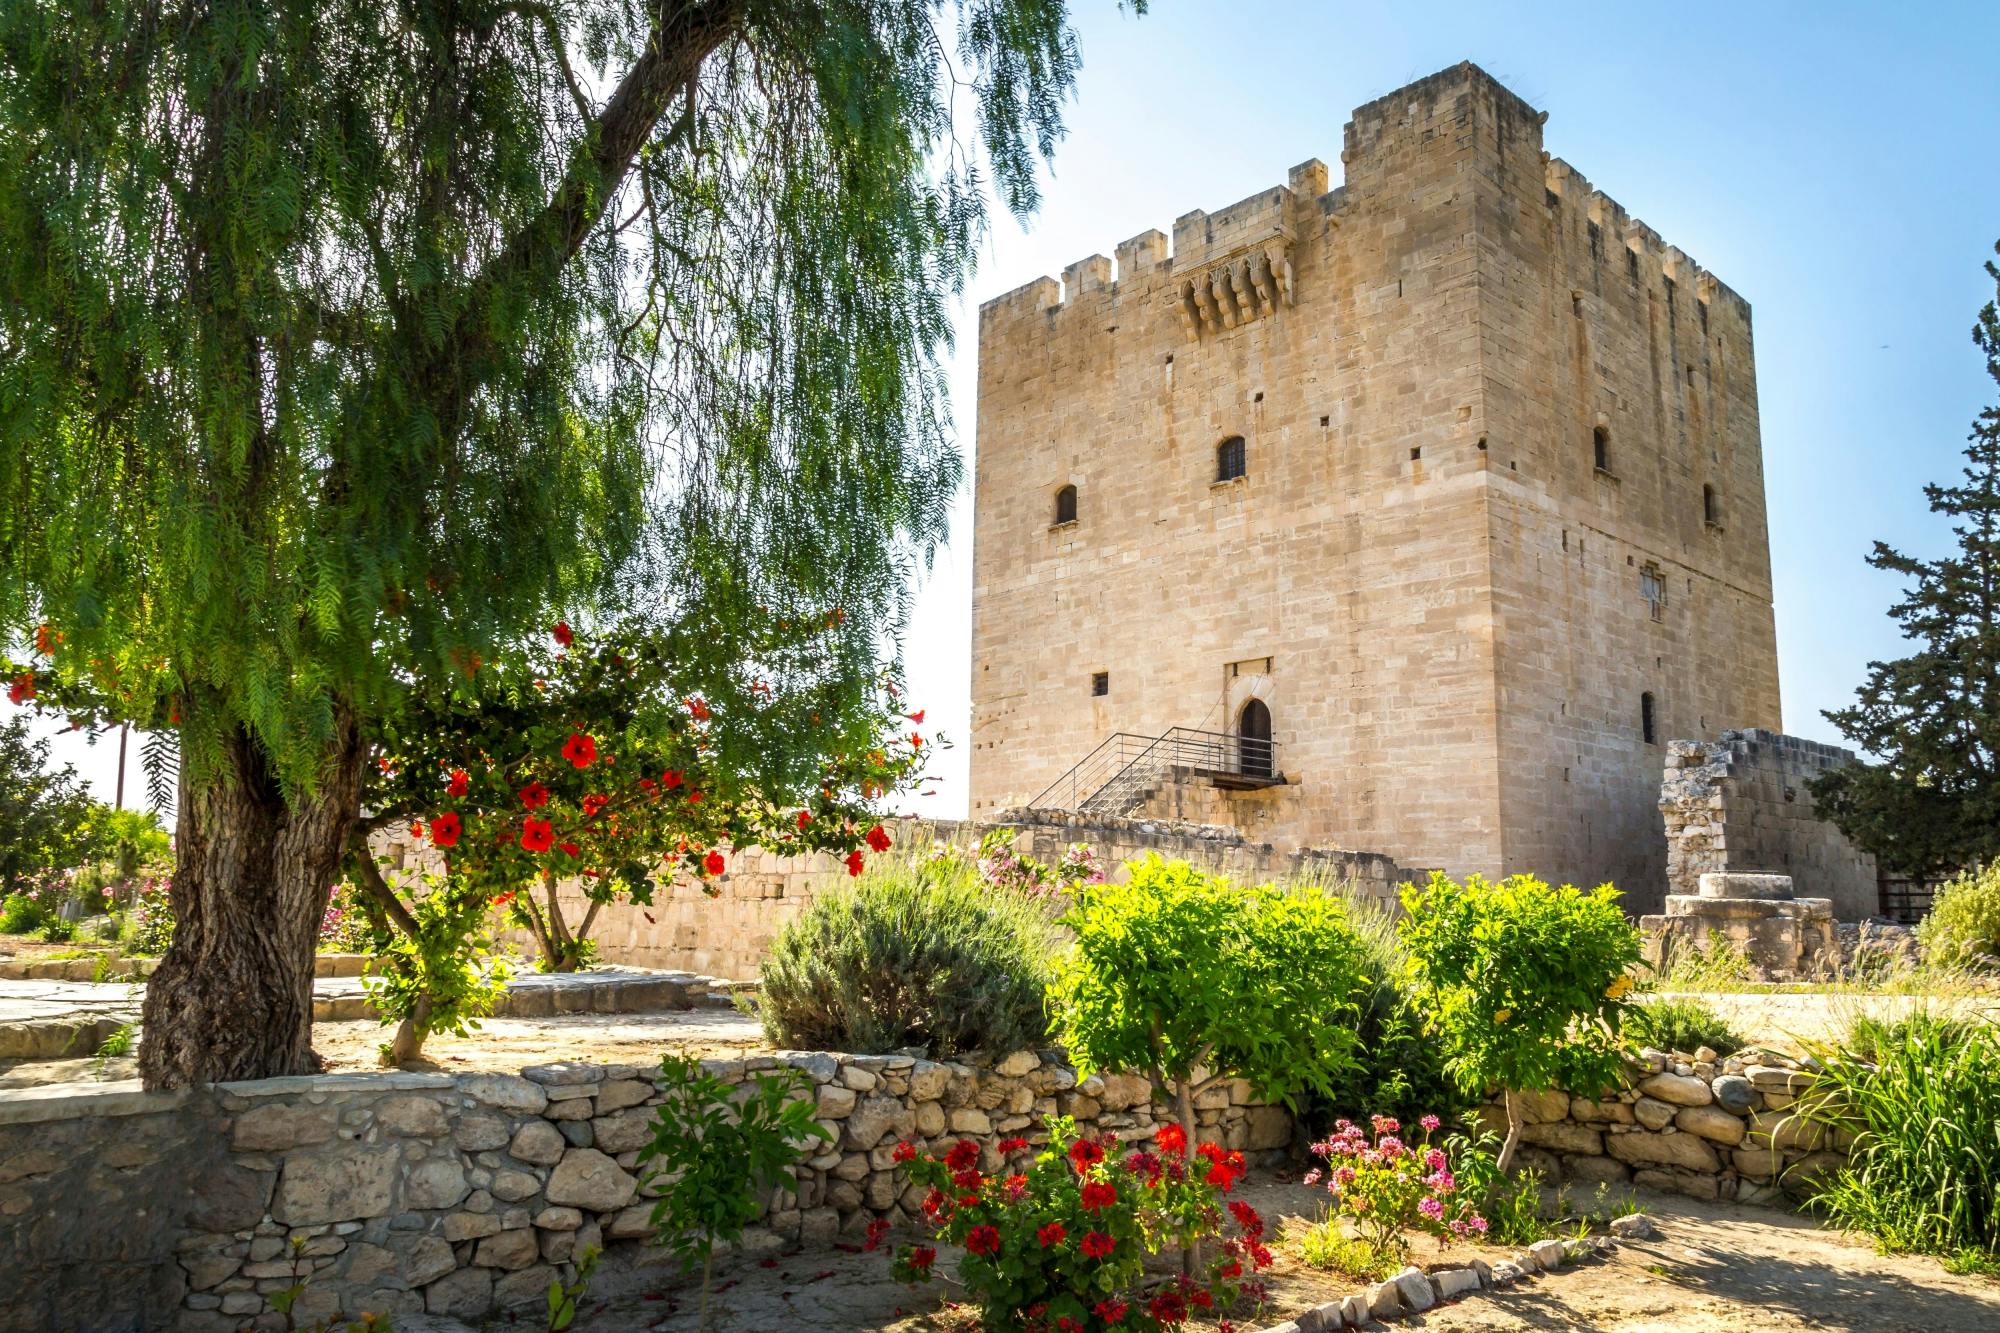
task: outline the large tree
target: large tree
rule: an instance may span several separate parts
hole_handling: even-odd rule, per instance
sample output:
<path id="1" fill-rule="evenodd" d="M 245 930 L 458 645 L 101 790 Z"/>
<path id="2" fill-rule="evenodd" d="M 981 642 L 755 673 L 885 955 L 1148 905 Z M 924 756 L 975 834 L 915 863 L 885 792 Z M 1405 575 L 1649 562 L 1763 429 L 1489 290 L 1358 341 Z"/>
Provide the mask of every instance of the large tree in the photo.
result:
<path id="1" fill-rule="evenodd" d="M 1877 542 L 1868 563 L 1912 581 L 1907 594 L 1890 611 L 1917 650 L 1892 662 L 1872 662 L 1854 705 L 1825 714 L 1851 741 L 1880 761 L 1835 769 L 1814 784 L 1816 802 L 1847 834 L 1889 869 L 1918 876 L 1943 874 L 2000 857 L 2000 402 L 1981 411 L 1973 421 L 1961 485 L 1924 487 L 1931 510 L 1951 517 L 1958 549 L 1938 559 L 1924 561 Z M 1979 313 L 1971 334 L 1994 381 L 2000 385 L 2000 303 L 1989 301 Z M 1989 261 L 1985 270 L 2000 286 L 2000 267 Z"/>
<path id="2" fill-rule="evenodd" d="M 960 467 L 947 439 L 938 356 L 981 233 L 987 180 L 1010 209 L 1033 204 L 1036 157 L 1052 149 L 1076 60 L 1062 0 L 20 0 L 0 7 L 0 622 L 16 638 L 45 623 L 55 651 L 28 662 L 43 696 L 70 710 L 179 732 L 183 769 L 177 812 L 176 937 L 147 990 L 141 1072 L 155 1086 L 312 1069 L 309 993 L 314 930 L 354 822 L 370 728 L 412 683 L 480 669 L 564 612 L 577 618 L 616 594 L 709 647 L 701 664 L 720 675 L 762 618 L 833 617 L 830 669 L 868 675 L 903 613 L 908 570 L 940 538 Z"/>

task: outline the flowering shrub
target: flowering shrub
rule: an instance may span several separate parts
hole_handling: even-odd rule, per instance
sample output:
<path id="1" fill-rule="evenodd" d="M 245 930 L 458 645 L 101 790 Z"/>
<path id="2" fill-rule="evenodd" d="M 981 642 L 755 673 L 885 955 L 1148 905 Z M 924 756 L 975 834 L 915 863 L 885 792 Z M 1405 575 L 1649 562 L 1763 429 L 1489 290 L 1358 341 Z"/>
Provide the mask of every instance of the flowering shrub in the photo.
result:
<path id="1" fill-rule="evenodd" d="M 322 952 L 357 953 L 369 952 L 373 947 L 374 931 L 366 913 L 356 899 L 356 890 L 343 883 L 331 895 L 318 932 L 318 947 Z"/>
<path id="2" fill-rule="evenodd" d="M 1200 1312 L 1226 1309 L 1241 1297 L 1261 1305 L 1264 1285 L 1254 1275 L 1271 1262 L 1262 1216 L 1242 1201 L 1224 1202 L 1243 1172 L 1242 1155 L 1200 1142 L 1191 1154 L 1179 1125 L 1164 1125 L 1148 1146 L 1125 1148 L 1115 1141 L 1077 1138 L 1072 1120 L 1051 1116 L 1049 1144 L 1033 1156 L 1025 1138 L 1001 1140 L 992 1171 L 981 1170 L 982 1150 L 973 1140 L 960 1139 L 940 1158 L 900 1143 L 893 1153 L 915 1183 L 928 1189 L 921 1206 L 940 1240 L 965 1247 L 958 1277 L 983 1314 L 983 1327 L 996 1333 L 1143 1333 L 1179 1327 Z M 1234 1234 L 1222 1240 L 1201 1275 L 1149 1280 L 1145 1260 L 1165 1247 L 1221 1235 L 1233 1223 Z M 937 1253 L 934 1245 L 910 1245 L 897 1252 L 892 1270 L 899 1281 L 920 1282 L 930 1277 Z"/>
<path id="3" fill-rule="evenodd" d="M 1374 1137 L 1348 1120 L 1339 1120 L 1328 1139 L 1312 1144 L 1312 1151 L 1328 1163 L 1303 1177 L 1308 1185 L 1324 1182 L 1334 1201 L 1336 1215 L 1352 1219 L 1368 1247 L 1377 1255 L 1398 1256 L 1407 1249 L 1406 1231 L 1416 1230 L 1444 1240 L 1485 1234 L 1487 1223 L 1455 1174 L 1448 1145 L 1434 1145 L 1430 1139 L 1441 1123 L 1436 1116 L 1426 1115 L 1419 1122 L 1421 1138 L 1413 1142 L 1403 1138 L 1398 1120 L 1378 1115 L 1370 1118 Z"/>
<path id="4" fill-rule="evenodd" d="M 145 955 L 162 955 L 171 943 L 175 927 L 175 918 L 171 903 L 171 876 L 146 876 L 139 881 L 126 918 L 130 949 L 135 953 Z"/>
<path id="5" fill-rule="evenodd" d="M 1502 1088 L 1510 1125 L 1497 1164 L 1502 1173 L 1509 1168 L 1521 1127 L 1516 1093 L 1557 1088 L 1589 1097 L 1614 1084 L 1622 1073 L 1618 1029 L 1632 985 L 1629 973 L 1640 962 L 1640 934 L 1619 908 L 1619 893 L 1609 883 L 1587 893 L 1567 884 L 1556 889 L 1526 874 L 1491 883 L 1474 874 L 1461 885 L 1438 871 L 1423 888 L 1405 886 L 1401 897 L 1407 913 L 1397 927 L 1408 954 L 1415 1003 L 1446 1056 L 1446 1069 L 1468 1096 Z"/>
<path id="6" fill-rule="evenodd" d="M 1017 830 L 1009 828 L 990 829 L 981 839 L 976 856 L 978 872 L 989 887 L 1022 893 L 1032 897 L 1051 897 L 1072 893 L 1080 886 L 1103 883 L 1106 878 L 1088 843 L 1071 843 L 1061 858 L 1053 865 L 1016 850 Z M 952 857 L 959 854 L 955 848 L 945 848 L 941 854 Z"/>

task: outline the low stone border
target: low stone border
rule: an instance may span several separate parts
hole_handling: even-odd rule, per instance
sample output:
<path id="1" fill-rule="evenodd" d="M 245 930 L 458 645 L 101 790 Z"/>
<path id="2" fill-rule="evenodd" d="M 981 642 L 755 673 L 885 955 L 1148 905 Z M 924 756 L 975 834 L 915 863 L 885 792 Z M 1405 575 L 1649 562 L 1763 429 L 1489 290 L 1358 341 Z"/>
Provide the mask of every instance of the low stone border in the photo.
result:
<path id="1" fill-rule="evenodd" d="M 733 1006 L 738 983 L 688 972 L 657 972 L 620 968 L 605 968 L 585 972 L 552 974 L 525 972 L 516 975 L 496 1002 L 491 1016 L 509 1018 L 541 1018 L 572 1014 L 643 1013 Z M 361 990 L 344 993 L 315 994 L 313 1005 L 314 1022 L 371 1020 L 379 1017 L 371 998 Z"/>
<path id="2" fill-rule="evenodd" d="M 1285 1322 L 1265 1327 L 1259 1333 L 1326 1333 L 1347 1328 L 1360 1328 L 1370 1323 L 1422 1314 L 1442 1303 L 1483 1291 L 1507 1288 L 1529 1276 L 1554 1272 L 1569 1262 L 1600 1256 L 1616 1244 L 1600 1236 L 1581 1241 L 1542 1240 L 1517 1253 L 1512 1260 L 1490 1265 L 1475 1258 L 1469 1267 L 1429 1272 L 1409 1266 L 1391 1278 L 1340 1299 L 1326 1302 Z"/>

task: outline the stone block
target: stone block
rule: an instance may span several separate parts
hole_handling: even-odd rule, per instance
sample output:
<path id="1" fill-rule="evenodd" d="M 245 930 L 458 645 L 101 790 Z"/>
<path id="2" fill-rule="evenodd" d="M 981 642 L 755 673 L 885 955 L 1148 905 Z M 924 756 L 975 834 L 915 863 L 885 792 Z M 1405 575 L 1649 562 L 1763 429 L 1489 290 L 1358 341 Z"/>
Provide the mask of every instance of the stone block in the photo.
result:
<path id="1" fill-rule="evenodd" d="M 389 1212 L 400 1156 L 395 1148 L 342 1143 L 337 1150 L 293 1155 L 286 1159 L 272 1207 L 272 1216 L 283 1225 L 299 1226 L 379 1216 Z"/>
<path id="2" fill-rule="evenodd" d="M 636 1179 L 621 1169 L 613 1159 L 593 1148 L 571 1148 L 551 1174 L 546 1191 L 547 1200 L 553 1204 L 574 1206 L 593 1212 L 610 1212 L 626 1207 L 638 1188 Z"/>
<path id="3" fill-rule="evenodd" d="M 1716 1106 L 1683 1107 L 1675 1116 L 1675 1123 L 1678 1128 L 1725 1146 L 1733 1146 L 1742 1140 L 1746 1131 L 1746 1123 L 1742 1118 Z"/>

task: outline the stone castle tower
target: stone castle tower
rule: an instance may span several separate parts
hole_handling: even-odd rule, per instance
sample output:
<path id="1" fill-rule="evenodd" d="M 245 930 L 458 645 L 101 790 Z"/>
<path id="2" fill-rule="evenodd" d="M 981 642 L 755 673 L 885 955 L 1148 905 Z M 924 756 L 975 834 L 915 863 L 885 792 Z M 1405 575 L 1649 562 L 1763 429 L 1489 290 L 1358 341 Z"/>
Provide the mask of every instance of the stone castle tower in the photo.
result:
<path id="1" fill-rule="evenodd" d="M 1725 727 L 1781 728 L 1750 307 L 1542 146 L 1543 115 L 1468 63 L 1357 108 L 1345 130 L 1341 187 L 1313 160 L 1261 194 L 1141 235 L 985 304 L 980 317 L 971 736 L 971 817 L 1030 802 L 1228 823 L 1275 842 L 1386 852 L 1402 863 L 1622 886 L 1632 911 L 1657 911 L 1666 876 L 1659 793 L 1668 739 L 1714 739 Z"/>

